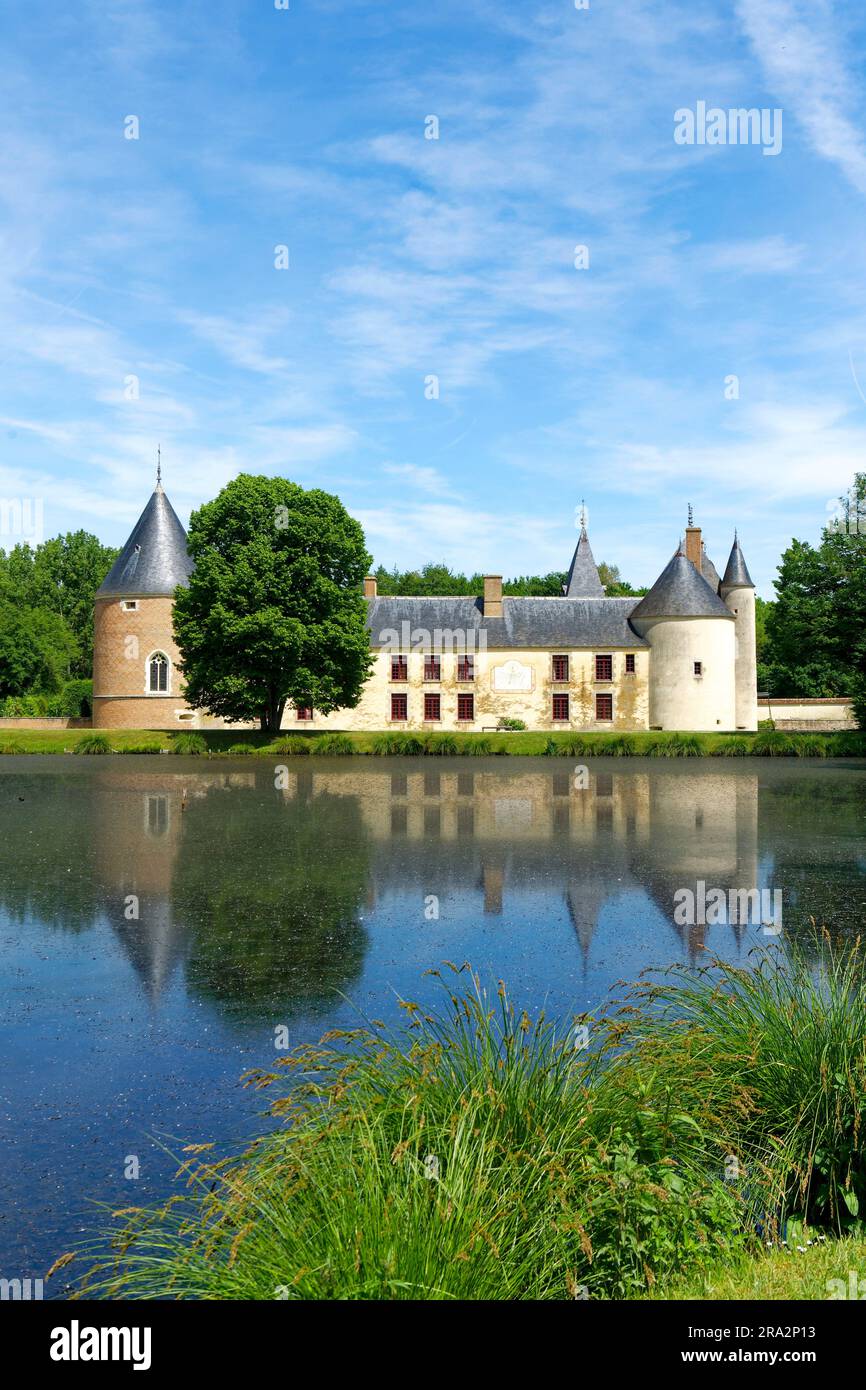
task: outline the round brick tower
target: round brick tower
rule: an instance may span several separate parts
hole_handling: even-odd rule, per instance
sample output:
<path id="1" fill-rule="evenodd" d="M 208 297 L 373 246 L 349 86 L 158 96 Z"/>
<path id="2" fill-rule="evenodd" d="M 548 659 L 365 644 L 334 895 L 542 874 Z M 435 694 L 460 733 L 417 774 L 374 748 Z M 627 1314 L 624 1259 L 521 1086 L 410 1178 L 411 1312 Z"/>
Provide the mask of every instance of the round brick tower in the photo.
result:
<path id="1" fill-rule="evenodd" d="M 173 591 L 188 581 L 193 566 L 187 550 L 187 535 L 158 480 L 156 488 L 109 574 L 95 595 L 94 619 L 93 728 L 180 728 L 193 722 L 180 690 L 179 655 L 172 633 Z"/>

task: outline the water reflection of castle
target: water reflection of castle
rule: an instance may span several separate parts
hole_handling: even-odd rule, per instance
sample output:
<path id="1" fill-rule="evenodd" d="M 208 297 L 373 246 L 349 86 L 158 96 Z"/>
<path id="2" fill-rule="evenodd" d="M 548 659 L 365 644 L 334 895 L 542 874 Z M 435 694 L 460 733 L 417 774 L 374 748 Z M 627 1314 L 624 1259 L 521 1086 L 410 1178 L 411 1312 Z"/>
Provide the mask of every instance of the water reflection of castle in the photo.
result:
<path id="1" fill-rule="evenodd" d="M 258 913 L 264 930 L 279 934 L 294 928 L 287 918 L 304 910 L 276 884 L 273 900 L 243 901 L 244 862 L 251 844 L 270 841 L 275 875 L 279 873 L 302 822 L 295 820 L 284 837 L 280 809 L 290 809 L 310 826 L 310 845 L 332 873 L 348 859 L 355 862 L 357 883 L 349 883 L 343 913 L 360 919 L 383 898 L 417 883 L 419 892 L 477 894 L 479 915 L 507 913 L 510 893 L 538 897 L 538 913 L 549 911 L 552 894 L 565 904 L 585 959 L 605 905 L 627 892 L 647 892 L 691 957 L 705 945 L 706 927 L 674 927 L 672 909 L 674 890 L 702 878 L 724 889 L 758 884 L 758 776 L 750 771 L 676 765 L 590 771 L 588 786 L 581 787 L 570 763 L 561 769 L 432 767 L 429 761 L 397 764 L 368 760 L 353 766 L 290 762 L 277 790 L 272 765 L 229 771 L 206 765 L 194 772 L 121 763 L 95 775 L 96 869 L 120 939 L 148 995 L 156 1000 L 177 967 L 198 949 L 189 920 L 195 917 L 195 896 L 187 892 L 179 911 L 179 864 L 214 853 L 204 870 L 216 895 L 210 918 L 236 910 L 236 933 L 228 920 L 223 949 L 235 939 L 241 952 L 250 914 Z M 297 952 L 299 940 L 316 927 L 300 919 L 285 951 Z M 138 898 L 139 918 L 126 921 L 123 907 L 130 894 Z M 241 889 L 219 896 L 220 880 L 239 875 Z M 317 841 L 316 828 L 324 804 L 331 809 Z M 207 827 L 218 829 L 225 838 L 213 845 Z M 354 949 L 364 952 L 363 928 Z M 330 961 L 338 977 L 341 962 Z"/>

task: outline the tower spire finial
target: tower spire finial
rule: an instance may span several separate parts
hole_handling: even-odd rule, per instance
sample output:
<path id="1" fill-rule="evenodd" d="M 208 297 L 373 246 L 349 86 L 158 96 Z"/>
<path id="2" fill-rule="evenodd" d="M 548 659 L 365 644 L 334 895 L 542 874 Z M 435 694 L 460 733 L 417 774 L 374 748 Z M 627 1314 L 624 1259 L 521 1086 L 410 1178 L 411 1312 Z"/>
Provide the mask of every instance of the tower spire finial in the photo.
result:
<path id="1" fill-rule="evenodd" d="M 159 444 L 157 454 L 158 454 L 157 469 L 157 486 L 161 486 L 161 447 Z"/>
<path id="2" fill-rule="evenodd" d="M 586 520 L 587 518 L 585 500 L 583 497 L 581 500 L 580 515 L 581 530 L 586 530 Z"/>
<path id="3" fill-rule="evenodd" d="M 693 512 L 693 507 L 690 502 L 688 505 L 688 526 L 692 527 L 694 523 Z"/>

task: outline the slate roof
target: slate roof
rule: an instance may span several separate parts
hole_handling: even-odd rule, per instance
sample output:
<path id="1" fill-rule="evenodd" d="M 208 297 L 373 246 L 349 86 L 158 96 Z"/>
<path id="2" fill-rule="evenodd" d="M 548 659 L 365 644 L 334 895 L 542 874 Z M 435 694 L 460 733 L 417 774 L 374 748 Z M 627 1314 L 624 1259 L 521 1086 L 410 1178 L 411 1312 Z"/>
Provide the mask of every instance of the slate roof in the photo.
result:
<path id="1" fill-rule="evenodd" d="M 723 585 L 730 587 L 754 587 L 748 571 L 744 557 L 736 535 L 723 578 Z"/>
<path id="2" fill-rule="evenodd" d="M 702 546 L 701 573 L 714 592 L 718 594 L 721 581 L 717 571 L 713 563 L 707 554 L 705 546 Z"/>
<path id="3" fill-rule="evenodd" d="M 680 550 L 675 554 L 644 598 L 640 600 L 630 615 L 633 620 L 661 617 L 723 617 L 733 620 L 733 615 L 692 563 Z"/>
<path id="4" fill-rule="evenodd" d="M 193 570 L 193 563 L 188 553 L 186 533 L 161 485 L 158 484 L 117 559 L 97 592 L 97 597 L 171 596 L 178 584 L 186 584 Z"/>
<path id="5" fill-rule="evenodd" d="M 639 600 L 634 597 L 613 598 L 531 597 L 502 597 L 502 618 L 484 618 L 482 599 L 471 597 L 398 597 L 382 596 L 367 600 L 371 645 L 375 649 L 395 642 L 386 634 L 393 630 L 404 647 L 419 644 L 422 639 L 411 635 L 421 629 L 435 643 L 435 633 L 453 631 L 473 633 L 472 642 L 478 649 L 482 632 L 489 649 L 554 648 L 640 648 L 648 645 L 630 625 L 629 618 Z"/>
<path id="6" fill-rule="evenodd" d="M 566 583 L 566 596 L 570 598 L 585 597 L 604 598 L 604 591 L 594 559 L 585 527 L 582 527 L 572 560 Z"/>

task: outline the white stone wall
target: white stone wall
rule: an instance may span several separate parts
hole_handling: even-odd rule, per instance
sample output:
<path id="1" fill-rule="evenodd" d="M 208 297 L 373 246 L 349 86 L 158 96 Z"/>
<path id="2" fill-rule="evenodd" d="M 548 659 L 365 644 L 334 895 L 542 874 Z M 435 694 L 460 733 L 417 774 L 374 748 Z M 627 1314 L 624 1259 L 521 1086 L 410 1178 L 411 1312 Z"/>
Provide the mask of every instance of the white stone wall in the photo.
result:
<path id="1" fill-rule="evenodd" d="M 649 696 L 649 727 L 674 731 L 732 731 L 736 726 L 735 663 L 736 638 L 735 623 L 725 618 L 645 619 L 640 625 L 651 649 Z M 694 674 L 694 662 L 701 662 L 701 675 Z"/>
<path id="2" fill-rule="evenodd" d="M 475 681 L 467 683 L 457 681 L 457 654 L 442 654 L 440 682 L 424 681 L 424 653 L 408 652 L 408 681 L 391 680 L 391 652 L 377 652 L 375 666 L 357 708 L 323 716 L 316 714 L 312 723 L 297 720 L 294 710 L 287 710 L 283 722 L 284 729 L 305 729 L 445 731 L 464 730 L 478 732 L 495 727 L 501 717 L 522 719 L 529 729 L 636 730 L 648 728 L 649 696 L 649 654 L 646 648 L 634 647 L 635 673 L 626 673 L 626 651 L 602 647 L 592 650 L 557 650 L 569 658 L 569 681 L 553 682 L 552 650 L 540 649 L 475 652 Z M 475 719 L 471 722 L 457 720 L 457 697 L 460 692 L 475 693 Z M 595 693 L 609 693 L 613 698 L 613 718 L 609 721 L 595 720 Z M 391 722 L 391 692 L 405 692 L 408 703 L 408 720 Z M 424 719 L 424 692 L 440 693 L 441 718 L 438 723 Z M 553 722 L 553 693 L 569 694 L 569 721 Z M 612 656 L 612 680 L 595 680 L 595 654 Z"/>
<path id="3" fill-rule="evenodd" d="M 723 591 L 722 596 L 726 605 L 735 615 L 736 651 L 736 728 L 755 731 L 758 723 L 756 652 L 756 605 L 754 588 L 739 587 Z"/>

